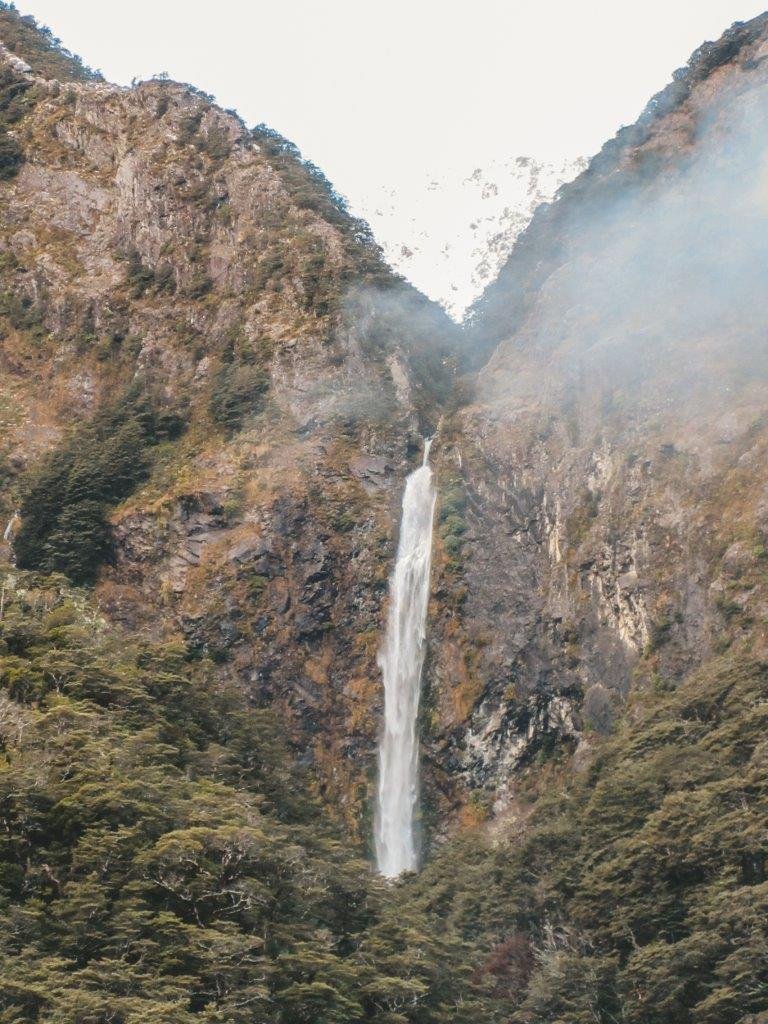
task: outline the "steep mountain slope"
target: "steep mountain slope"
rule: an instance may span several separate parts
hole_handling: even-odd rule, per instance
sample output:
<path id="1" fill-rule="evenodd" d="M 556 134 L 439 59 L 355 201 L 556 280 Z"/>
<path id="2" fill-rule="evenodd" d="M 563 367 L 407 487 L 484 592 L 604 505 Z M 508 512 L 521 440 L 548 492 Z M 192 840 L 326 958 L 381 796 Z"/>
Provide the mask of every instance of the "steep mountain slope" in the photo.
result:
<path id="1" fill-rule="evenodd" d="M 748 642 L 761 657 L 765 641 L 766 433 L 768 350 L 765 338 L 767 278 L 764 170 L 768 156 L 763 128 L 768 100 L 767 17 L 761 17 L 701 49 L 673 86 L 654 99 L 636 127 L 624 130 L 554 202 L 536 215 L 499 278 L 474 309 L 468 339 L 477 354 L 494 349 L 478 374 L 472 401 L 444 431 L 441 475 L 463 510 L 443 532 L 455 551 L 455 609 L 442 600 L 435 614 L 444 622 L 432 671 L 447 765 L 461 766 L 475 786 L 506 787 L 511 769 L 557 738 L 584 751 L 592 734 L 610 730 L 631 692 L 648 688 L 658 677 L 673 685 L 708 657 L 732 643 Z"/>
<path id="2" fill-rule="evenodd" d="M 290 144 L 264 127 L 252 131 L 192 88 L 160 80 L 126 90 L 76 74 L 68 84 L 30 72 L 18 57 L 34 60 L 19 34 L 16 57 L 4 57 L 2 103 L 13 160 L 1 189 L 0 232 L 3 335 L 1 346 L 3 511 L 9 519 L 24 493 L 13 544 L 20 568 L 65 572 L 75 582 L 96 582 L 101 607 L 117 622 L 160 639 L 177 638 L 218 660 L 220 676 L 238 681 L 255 699 L 279 703 L 294 740 L 356 822 L 365 801 L 378 701 L 374 654 L 393 541 L 400 480 L 451 385 L 452 324 L 442 312 L 389 272 L 364 225 L 351 219 L 327 182 Z"/>
<path id="3" fill-rule="evenodd" d="M 527 1024 L 758 1024 L 768 1015 L 768 933 L 765 926 L 767 777 L 765 748 L 768 509 L 765 195 L 768 16 L 762 16 L 702 48 L 632 128 L 624 130 L 526 231 L 499 278 L 474 309 L 469 335 L 480 368 L 470 403 L 444 425 L 440 466 L 442 571 L 435 592 L 428 728 L 433 797 L 447 817 L 440 795 L 462 779 L 472 792 L 464 813 L 488 818 L 486 849 L 474 836 L 437 849 L 422 875 L 407 886 L 410 904 L 490 950 L 483 968 L 506 1003 L 506 1020 Z"/>

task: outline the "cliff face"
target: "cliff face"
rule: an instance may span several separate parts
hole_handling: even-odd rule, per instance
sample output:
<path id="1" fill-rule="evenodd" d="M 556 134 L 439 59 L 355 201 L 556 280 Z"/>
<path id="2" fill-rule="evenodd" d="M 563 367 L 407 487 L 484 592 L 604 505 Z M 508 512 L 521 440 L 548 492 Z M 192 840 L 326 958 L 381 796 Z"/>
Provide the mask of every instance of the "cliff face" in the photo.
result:
<path id="1" fill-rule="evenodd" d="M 442 532 L 458 563 L 443 581 L 457 603 L 436 602 L 435 616 L 441 624 L 430 675 L 438 713 L 434 724 L 439 765 L 486 791 L 486 804 L 513 808 L 526 771 L 556 749 L 575 752 L 577 767 L 589 746 L 615 727 L 633 693 L 677 685 L 692 669 L 731 646 L 765 654 L 766 426 L 766 290 L 765 113 L 768 102 L 768 20 L 763 16 L 701 49 L 671 87 L 653 100 L 637 125 L 622 131 L 552 205 L 540 209 L 499 276 L 472 312 L 468 340 L 480 368 L 472 401 L 446 428 L 440 475 L 461 492 L 462 514 Z"/>
<path id="2" fill-rule="evenodd" d="M 289 734 L 334 803 L 346 807 L 355 826 L 364 802 L 380 701 L 375 655 L 403 478 L 450 384 L 450 321 L 386 269 L 364 225 L 352 220 L 319 171 L 301 161 L 294 148 L 266 128 L 252 131 L 191 88 L 160 80 L 124 90 L 87 77 L 65 83 L 32 72 L 20 46 L 18 54 L 2 53 L 4 111 L 15 105 L 5 133 L 19 152 L 0 190 L 2 325 L 0 368 L 2 508 L 7 520 L 32 486 L 14 529 L 19 567 L 66 572 L 78 582 L 94 579 L 101 609 L 131 632 L 183 642 L 192 655 L 212 655 L 222 675 L 282 709 Z M 88 509 L 88 499 L 103 499 L 109 523 Z"/>

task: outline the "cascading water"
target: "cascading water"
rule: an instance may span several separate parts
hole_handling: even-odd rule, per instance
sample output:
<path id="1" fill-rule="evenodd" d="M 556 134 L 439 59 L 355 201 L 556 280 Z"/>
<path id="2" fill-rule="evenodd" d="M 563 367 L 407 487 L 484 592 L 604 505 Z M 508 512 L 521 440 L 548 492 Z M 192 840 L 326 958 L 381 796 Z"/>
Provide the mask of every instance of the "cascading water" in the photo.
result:
<path id="1" fill-rule="evenodd" d="M 18 511 L 15 510 L 11 518 L 8 522 L 3 533 L 3 540 L 6 542 L 11 543 L 20 520 Z"/>
<path id="2" fill-rule="evenodd" d="M 393 878 L 418 867 L 418 855 L 414 832 L 414 816 L 418 800 L 418 748 L 416 730 L 425 647 L 433 520 L 436 495 L 428 462 L 431 440 L 426 440 L 422 465 L 407 478 L 403 499 L 400 533 L 394 572 L 390 582 L 390 605 L 385 637 L 377 659 L 384 680 L 384 726 L 379 745 L 379 773 L 375 829 L 375 844 L 378 869 L 386 877 Z"/>

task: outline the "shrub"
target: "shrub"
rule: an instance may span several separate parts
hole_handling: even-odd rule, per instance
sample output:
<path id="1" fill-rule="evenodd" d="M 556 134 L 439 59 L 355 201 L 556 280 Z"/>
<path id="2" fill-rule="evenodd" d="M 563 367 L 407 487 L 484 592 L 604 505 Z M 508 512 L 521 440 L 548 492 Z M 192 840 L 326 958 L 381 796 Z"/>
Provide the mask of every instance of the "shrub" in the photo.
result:
<path id="1" fill-rule="evenodd" d="M 309 772 L 294 763 L 275 715 L 257 706 L 241 688 L 214 677 L 209 659 L 190 660 L 178 646 L 134 641 L 99 620 L 97 613 L 56 583 L 22 577 L 19 589 L 9 586 L 0 631 L 0 722 L 2 729 L 0 899 L 0 1018 L 5 1022 L 119 1022 L 267 1024 L 397 1024 L 465 1024 L 494 1019 L 473 978 L 472 953 L 447 930 L 435 937 L 422 930 L 420 908 L 394 904 L 396 887 L 383 887 L 320 801 Z M 488 966 L 496 983 L 516 984 L 523 956 L 505 951 Z M 33 586 L 41 600 L 25 599 Z M 409 1013 L 396 1012 L 401 999 Z"/>
<path id="2" fill-rule="evenodd" d="M 13 179 L 19 171 L 24 158 L 23 150 L 18 141 L 7 132 L 8 127 L 19 122 L 34 101 L 31 82 L 15 73 L 10 67 L 0 68 L 0 181 L 7 181 Z M 0 25 L 4 14 L 0 9 Z"/>
<path id="3" fill-rule="evenodd" d="M 215 376 L 209 404 L 210 413 L 214 422 L 231 432 L 239 431 L 247 417 L 253 415 L 260 410 L 269 382 L 268 376 L 261 368 L 242 362 L 223 363 Z"/>
<path id="4" fill-rule="evenodd" d="M 137 249 L 133 248 L 128 253 L 126 259 L 126 281 L 134 298 L 142 297 L 148 289 L 155 284 L 155 275 L 153 270 L 144 264 Z"/>
<path id="5" fill-rule="evenodd" d="M 5 316 L 15 330 L 31 332 L 32 336 L 41 339 L 45 334 L 42 311 L 39 305 L 34 305 L 31 299 L 26 296 L 20 297 L 10 291 L 2 291 L 0 295 L 0 316 Z"/>
<path id="6" fill-rule="evenodd" d="M 19 170 L 23 161 L 23 152 L 17 141 L 13 138 L 4 130 L 0 130 L 0 180 L 7 181 L 15 177 Z"/>
<path id="7" fill-rule="evenodd" d="M 0 6 L 0 37 L 9 50 L 27 62 L 38 75 L 63 82 L 74 81 L 103 80 L 101 74 L 87 67 L 79 57 L 69 52 L 47 27 L 38 25 L 32 16 L 21 16 L 13 4 L 2 2 Z"/>
<path id="8" fill-rule="evenodd" d="M 185 294 L 190 298 L 195 299 L 201 298 L 208 294 L 213 287 L 213 283 L 210 277 L 203 272 L 196 272 L 187 285 L 184 290 Z"/>
<path id="9" fill-rule="evenodd" d="M 345 533 L 354 529 L 358 522 L 358 518 L 351 509 L 345 508 L 338 511 L 333 518 L 333 523 L 334 527 L 338 532 Z"/>
<path id="10" fill-rule="evenodd" d="M 652 625 L 650 633 L 649 645 L 649 653 L 653 653 L 657 651 L 671 639 L 671 631 L 674 623 L 668 619 L 664 619 Z"/>
<path id="11" fill-rule="evenodd" d="M 454 572 L 460 569 L 459 557 L 463 546 L 463 536 L 466 530 L 465 512 L 467 500 L 463 482 L 458 475 L 447 478 L 441 488 L 438 515 L 438 531 L 443 543 L 444 550 L 450 558 L 449 567 Z"/>
<path id="12" fill-rule="evenodd" d="M 184 426 L 179 414 L 172 410 L 156 411 L 147 396 L 133 391 L 122 402 L 102 411 L 90 425 L 78 431 L 59 448 L 46 457 L 28 483 L 20 506 L 21 525 L 13 544 L 19 567 L 47 572 L 61 572 L 78 584 L 92 583 L 101 564 L 109 558 L 111 548 L 109 528 L 106 517 L 108 509 L 129 495 L 146 476 L 150 465 L 149 448 L 160 440 L 177 435 Z"/>
<path id="13" fill-rule="evenodd" d="M 197 112 L 186 116 L 181 119 L 179 124 L 178 141 L 182 144 L 188 144 L 194 139 L 198 132 L 202 119 L 202 111 Z"/>
<path id="14" fill-rule="evenodd" d="M 176 290 L 176 283 L 173 265 L 167 261 L 159 264 L 154 274 L 154 283 L 155 289 L 158 294 L 173 294 Z"/>
<path id="15" fill-rule="evenodd" d="M 267 577 L 257 572 L 251 572 L 247 577 L 247 583 L 246 583 L 248 594 L 251 600 L 256 601 L 260 600 L 267 585 L 268 581 Z"/>
<path id="16" fill-rule="evenodd" d="M 716 598 L 715 604 L 718 610 L 725 618 L 728 623 L 743 612 L 743 609 L 739 603 L 724 595 L 721 595 Z"/>
<path id="17" fill-rule="evenodd" d="M 223 160 L 231 153 L 231 143 L 229 137 L 223 129 L 217 126 L 213 126 L 207 133 L 204 143 L 204 150 L 215 160 Z"/>

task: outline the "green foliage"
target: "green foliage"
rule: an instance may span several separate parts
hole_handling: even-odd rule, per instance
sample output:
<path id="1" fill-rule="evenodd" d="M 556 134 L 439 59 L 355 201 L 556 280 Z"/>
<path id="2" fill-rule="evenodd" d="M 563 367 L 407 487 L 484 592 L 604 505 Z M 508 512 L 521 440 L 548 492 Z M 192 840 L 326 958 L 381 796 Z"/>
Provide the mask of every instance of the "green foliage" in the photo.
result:
<path id="1" fill-rule="evenodd" d="M 202 110 L 199 110 L 184 116 L 180 121 L 179 126 L 178 141 L 183 144 L 188 144 L 194 140 L 199 130 L 203 114 Z"/>
<path id="2" fill-rule="evenodd" d="M 260 367 L 246 361 L 241 357 L 235 358 L 230 356 L 230 361 L 223 361 L 214 376 L 209 403 L 210 414 L 215 423 L 232 433 L 241 429 L 247 418 L 256 414 L 262 407 L 264 395 L 268 389 L 269 381 L 268 374 Z"/>
<path id="3" fill-rule="evenodd" d="M 0 296 L 0 316 L 5 317 L 12 327 L 17 330 L 26 332 L 39 341 L 46 336 L 41 306 L 35 304 L 28 296 L 20 296 L 10 291 L 1 291 Z"/>
<path id="4" fill-rule="evenodd" d="M 648 646 L 648 653 L 654 653 L 670 641 L 673 625 L 673 621 L 669 619 L 664 619 L 652 624 Z"/>
<path id="5" fill-rule="evenodd" d="M 318 237 L 312 237 L 304 240 L 308 250 L 306 254 L 301 261 L 299 269 L 304 294 L 305 308 L 314 310 L 317 315 L 324 315 L 330 312 L 332 304 L 332 290 L 333 276 L 330 268 L 326 264 L 326 256 L 323 242 Z"/>
<path id="6" fill-rule="evenodd" d="M 303 160 L 297 147 L 268 126 L 262 124 L 253 129 L 252 134 L 260 149 L 280 173 L 294 200 L 301 208 L 313 210 L 335 225 L 347 229 L 351 227 L 364 239 L 373 242 L 367 225 L 350 217 L 346 201 L 334 188 L 320 169 L 310 162 Z"/>
<path id="7" fill-rule="evenodd" d="M 174 268 L 172 264 L 168 262 L 160 262 L 154 272 L 154 286 L 157 294 L 173 294 L 176 289 L 176 284 Z"/>
<path id="8" fill-rule="evenodd" d="M 80 596 L 55 583 L 26 576 L 6 585 L 5 611 L 0 627 L 0 924 L 0 1020 L 22 1024 L 95 1024 L 99 1022 L 191 1024 L 195 1020 L 236 1024 L 468 1024 L 488 1019 L 467 947 L 446 932 L 432 937 L 421 927 L 420 915 L 404 910 L 335 831 L 279 740 L 280 731 L 270 713 L 252 706 L 239 691 L 212 680 L 207 662 L 190 662 L 181 648 L 136 643 L 107 628 Z"/>
<path id="9" fill-rule="evenodd" d="M 0 451 L 0 493 L 4 490 L 16 475 L 16 471 L 9 458 L 7 453 Z"/>
<path id="10" fill-rule="evenodd" d="M 176 280 L 174 266 L 168 261 L 159 262 L 154 269 L 149 267 L 144 263 L 138 250 L 131 248 L 123 257 L 126 264 L 126 282 L 132 298 L 139 298 L 150 292 L 155 295 L 172 294 L 176 291 Z M 199 294 L 204 294 L 205 288 Z"/>
<path id="11" fill-rule="evenodd" d="M 203 147 L 211 158 L 218 161 L 224 160 L 231 152 L 231 143 L 229 137 L 223 129 L 214 125 L 207 132 L 204 142 Z"/>
<path id="12" fill-rule="evenodd" d="M 768 670 L 765 665 L 731 653 L 668 692 L 658 689 L 602 749 L 587 773 L 572 780 L 565 795 L 552 791 L 539 803 L 521 842 L 484 849 L 475 839 L 449 848 L 402 891 L 405 902 L 424 906 L 436 930 L 448 926 L 491 952 L 481 973 L 489 974 L 494 963 L 499 985 L 498 951 L 518 934 L 527 936 L 535 952 L 527 976 L 507 986 L 505 1021 L 511 1024 L 616 1024 L 737 1024 L 768 1009 L 768 861 L 764 827 L 768 816 Z"/>
<path id="13" fill-rule="evenodd" d="M 601 493 L 584 488 L 580 496 L 579 501 L 568 518 L 566 525 L 566 532 L 570 546 L 575 549 L 585 540 L 600 510 Z"/>
<path id="14" fill-rule="evenodd" d="M 467 501 L 466 490 L 459 474 L 453 474 L 440 480 L 440 487 L 437 523 L 438 532 L 447 556 L 447 570 L 454 575 L 462 572 L 462 551 L 466 529 L 466 507 Z"/>
<path id="15" fill-rule="evenodd" d="M 12 180 L 19 171 L 24 157 L 22 148 L 16 138 L 9 134 L 8 129 L 20 120 L 29 107 L 31 83 L 7 67 L 0 70 L 0 181 Z M 2 11 L 0 11 L 0 21 L 2 17 Z"/>
<path id="16" fill-rule="evenodd" d="M 213 283 L 210 277 L 203 271 L 198 271 L 192 277 L 185 288 L 185 295 L 190 298 L 195 299 L 202 298 L 212 290 Z"/>
<path id="17" fill-rule="evenodd" d="M 9 67 L 5 67 L 0 70 L 0 115 L 4 129 L 17 123 L 29 109 L 32 86 L 30 82 L 16 73 Z"/>
<path id="18" fill-rule="evenodd" d="M 717 608 L 725 618 L 728 623 L 743 613 L 743 609 L 739 603 L 725 595 L 719 595 L 715 602 Z"/>
<path id="19" fill-rule="evenodd" d="M 27 483 L 20 509 L 21 525 L 14 542 L 17 563 L 22 568 L 63 573 L 76 583 L 92 583 L 100 566 L 110 555 L 110 536 L 106 516 L 108 509 L 129 495 L 147 474 L 149 466 L 149 448 L 158 442 L 179 433 L 182 423 L 174 413 L 158 412 L 145 392 L 135 389 L 113 406 L 104 409 L 91 423 L 77 431 L 44 459 Z"/>
<path id="20" fill-rule="evenodd" d="M 137 298 L 142 297 L 155 283 L 155 275 L 153 270 L 145 265 L 138 250 L 131 248 L 126 257 L 126 282 L 129 287 L 132 297 Z"/>
<path id="21" fill-rule="evenodd" d="M 353 508 L 342 508 L 335 511 L 332 517 L 332 525 L 337 532 L 346 533 L 354 529 L 358 524 L 359 519 Z"/>
<path id="22" fill-rule="evenodd" d="M 101 80 L 101 75 L 86 67 L 80 58 L 67 51 L 48 28 L 38 25 L 33 16 L 21 16 L 13 3 L 1 2 L 0 7 L 0 37 L 7 48 L 29 64 L 37 75 L 63 82 L 76 81 Z"/>
<path id="23" fill-rule="evenodd" d="M 4 181 L 11 180 L 17 174 L 23 160 L 23 152 L 17 141 L 4 132 L 0 130 L 0 180 Z"/>
<path id="24" fill-rule="evenodd" d="M 251 571 L 246 576 L 246 584 L 249 597 L 256 602 L 260 600 L 269 581 L 267 577 L 257 572 Z"/>
<path id="25" fill-rule="evenodd" d="M 467 502 L 466 490 L 460 476 L 453 474 L 445 477 L 441 482 L 438 521 L 444 536 L 454 535 L 458 538 L 462 536 L 466 529 L 465 513 Z"/>

